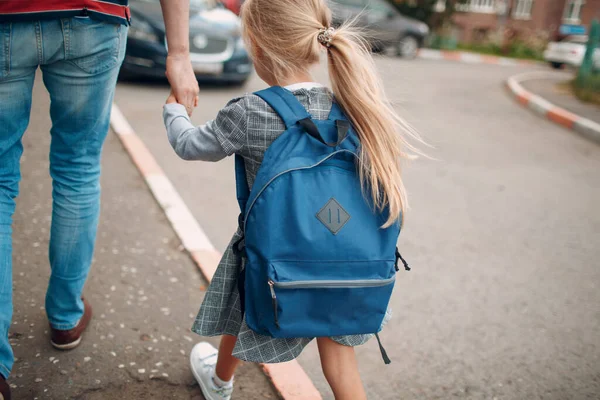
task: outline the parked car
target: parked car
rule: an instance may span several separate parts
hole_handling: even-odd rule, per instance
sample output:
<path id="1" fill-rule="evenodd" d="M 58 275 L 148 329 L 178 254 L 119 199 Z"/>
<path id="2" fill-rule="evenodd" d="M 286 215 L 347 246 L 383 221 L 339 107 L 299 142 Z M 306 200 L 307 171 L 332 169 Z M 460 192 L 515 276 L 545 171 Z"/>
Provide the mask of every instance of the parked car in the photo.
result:
<path id="1" fill-rule="evenodd" d="M 558 69 L 565 65 L 576 67 L 582 66 L 581 65 L 586 52 L 588 37 L 583 35 L 574 35 L 572 36 L 568 36 L 561 41 L 549 43 L 544 53 L 544 59 L 554 68 Z M 594 65 L 600 69 L 600 49 L 596 49 L 594 55 Z"/>
<path id="2" fill-rule="evenodd" d="M 370 41 L 374 50 L 381 50 L 392 47 L 398 55 L 408 58 L 415 58 L 429 33 L 429 27 L 423 22 L 404 16 L 393 6 L 385 0 L 329 0 L 329 4 L 332 9 L 334 24 L 338 25 L 348 20 L 355 19 L 358 26 L 365 29 L 367 37 Z"/>
<path id="3" fill-rule="evenodd" d="M 248 78 L 252 70 L 252 64 L 241 38 L 239 17 L 214 0 L 191 0 L 190 21 L 190 56 L 197 78 L 201 81 L 219 82 L 242 85 Z M 121 70 L 122 76 L 130 77 L 135 76 L 164 77 L 166 68 L 167 44 L 164 24 L 159 0 L 131 0 L 130 5 L 131 9 L 132 23 L 129 30 L 126 56 Z"/>

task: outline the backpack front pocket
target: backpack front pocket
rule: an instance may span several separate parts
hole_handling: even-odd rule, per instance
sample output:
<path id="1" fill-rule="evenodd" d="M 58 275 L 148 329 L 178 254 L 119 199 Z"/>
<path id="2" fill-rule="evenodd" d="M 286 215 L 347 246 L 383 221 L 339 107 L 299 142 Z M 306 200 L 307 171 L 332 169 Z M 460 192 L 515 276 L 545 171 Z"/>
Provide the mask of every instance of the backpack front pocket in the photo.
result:
<path id="1" fill-rule="evenodd" d="M 271 263 L 265 289 L 271 300 L 271 316 L 264 315 L 267 329 L 273 337 L 321 337 L 345 335 L 375 333 L 379 331 L 387 308 L 395 280 L 394 261 L 389 261 L 289 262 Z"/>

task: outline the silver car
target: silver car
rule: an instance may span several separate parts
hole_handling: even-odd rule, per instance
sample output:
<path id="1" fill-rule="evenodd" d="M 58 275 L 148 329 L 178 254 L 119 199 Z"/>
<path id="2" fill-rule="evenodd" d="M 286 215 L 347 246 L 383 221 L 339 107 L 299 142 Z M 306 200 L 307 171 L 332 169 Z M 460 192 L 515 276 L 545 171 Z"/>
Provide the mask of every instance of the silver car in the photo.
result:
<path id="1" fill-rule="evenodd" d="M 559 42 L 553 42 L 549 43 L 544 53 L 544 59 L 554 68 L 558 69 L 565 65 L 573 67 L 579 67 L 582 63 L 587 49 L 588 37 L 586 36 L 572 35 L 574 36 L 569 36 Z M 594 64 L 596 68 L 600 68 L 600 50 L 598 47 L 594 52 Z"/>
<path id="2" fill-rule="evenodd" d="M 425 39 L 429 33 L 429 27 L 423 22 L 404 16 L 393 6 L 384 0 L 328 0 L 333 13 L 334 24 L 338 25 L 344 22 L 355 18 L 358 25 L 366 30 L 367 36 L 372 44 L 374 50 L 382 50 L 392 47 L 396 54 L 408 58 L 416 57 L 418 50 L 423 44 Z"/>

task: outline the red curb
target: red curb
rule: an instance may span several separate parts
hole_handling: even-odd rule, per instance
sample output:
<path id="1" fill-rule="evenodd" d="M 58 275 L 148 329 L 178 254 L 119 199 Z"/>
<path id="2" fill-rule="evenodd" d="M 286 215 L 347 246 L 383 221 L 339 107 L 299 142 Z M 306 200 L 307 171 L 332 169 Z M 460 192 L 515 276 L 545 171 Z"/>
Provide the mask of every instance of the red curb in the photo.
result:
<path id="1" fill-rule="evenodd" d="M 462 58 L 462 53 L 460 52 L 442 51 L 442 55 L 445 60 L 458 61 L 460 61 Z"/>
<path id="2" fill-rule="evenodd" d="M 480 56 L 483 63 L 488 64 L 499 64 L 500 60 L 500 57 L 496 56 L 486 55 L 482 55 Z"/>
<path id="3" fill-rule="evenodd" d="M 524 93 L 516 94 L 517 101 L 524 106 L 527 106 L 532 96 L 531 94 L 527 92 L 522 92 Z"/>
<path id="4" fill-rule="evenodd" d="M 524 89 L 520 82 L 529 79 L 534 79 L 541 76 L 538 72 L 531 74 L 524 74 L 513 76 L 506 81 L 506 86 L 510 93 L 519 103 L 535 113 L 548 119 L 549 121 L 573 131 L 586 138 L 600 144 L 600 125 L 594 121 L 578 115 L 565 109 L 561 108 L 538 96 Z"/>
<path id="5" fill-rule="evenodd" d="M 315 387 L 310 379 L 305 372 L 295 360 L 290 362 L 275 364 L 262 364 L 263 370 L 273 383 L 276 389 L 285 400 L 321 400 L 322 397 Z"/>
<path id="6" fill-rule="evenodd" d="M 209 283 L 211 282 L 218 265 L 221 259 L 222 255 L 218 251 L 206 250 L 200 250 L 191 252 L 191 256 L 205 278 Z"/>
<path id="7" fill-rule="evenodd" d="M 570 129 L 573 129 L 576 120 L 580 119 L 578 116 L 566 110 L 556 107 L 554 107 L 547 112 L 547 117 L 554 122 Z"/>
<path id="8" fill-rule="evenodd" d="M 124 135 L 119 135 L 122 143 L 130 155 L 133 161 L 144 177 L 151 175 L 163 174 L 162 170 L 143 142 L 139 138 L 136 134 L 129 133 Z"/>

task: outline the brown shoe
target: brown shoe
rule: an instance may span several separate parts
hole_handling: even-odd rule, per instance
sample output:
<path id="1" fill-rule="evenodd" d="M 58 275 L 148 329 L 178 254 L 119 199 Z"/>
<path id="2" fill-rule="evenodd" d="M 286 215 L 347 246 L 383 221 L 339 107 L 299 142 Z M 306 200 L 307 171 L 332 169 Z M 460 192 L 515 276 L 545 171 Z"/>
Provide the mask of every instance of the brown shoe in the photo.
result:
<path id="1" fill-rule="evenodd" d="M 92 309 L 88 302 L 83 298 L 82 298 L 84 305 L 84 314 L 76 326 L 69 330 L 59 330 L 51 327 L 51 343 L 54 348 L 61 350 L 70 350 L 76 348 L 81 343 L 82 335 L 91 320 L 92 314 Z"/>
<path id="2" fill-rule="evenodd" d="M 1 374 L 0 376 L 0 400 L 11 400 L 11 390 L 5 379 Z"/>

